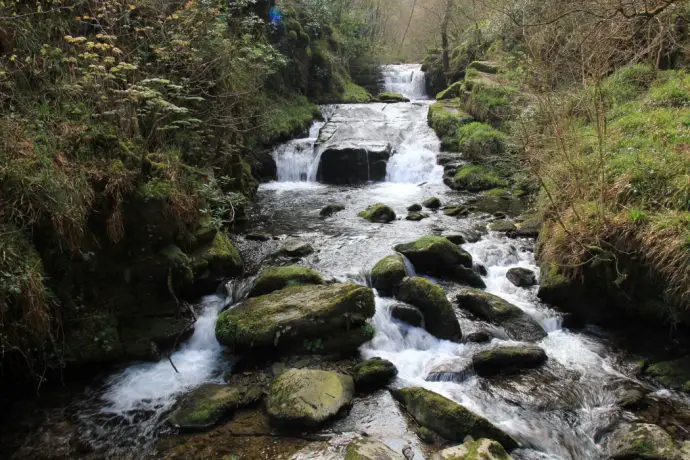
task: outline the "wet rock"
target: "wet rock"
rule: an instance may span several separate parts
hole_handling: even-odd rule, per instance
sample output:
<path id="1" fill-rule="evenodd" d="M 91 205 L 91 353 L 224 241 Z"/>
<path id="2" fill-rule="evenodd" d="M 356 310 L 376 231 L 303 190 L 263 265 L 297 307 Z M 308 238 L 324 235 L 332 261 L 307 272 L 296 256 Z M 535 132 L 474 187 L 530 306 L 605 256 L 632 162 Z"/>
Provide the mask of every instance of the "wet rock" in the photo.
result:
<path id="1" fill-rule="evenodd" d="M 241 255 L 226 233 L 222 232 L 217 232 L 211 243 L 211 244 L 197 251 L 192 257 L 192 269 L 197 280 L 206 277 L 214 278 L 219 277 L 229 277 L 242 276 L 244 269 L 244 264 Z"/>
<path id="2" fill-rule="evenodd" d="M 464 235 L 460 234 L 446 234 L 448 235 L 443 235 L 443 236 L 454 244 L 459 245 L 465 244 L 466 242 Z"/>
<path id="3" fill-rule="evenodd" d="M 463 441 L 467 435 L 476 438 L 489 438 L 494 439 L 501 443 L 506 449 L 511 450 L 517 447 L 518 443 L 511 436 L 494 426 L 490 422 L 453 401 L 431 391 L 418 387 L 395 390 L 390 390 L 393 397 L 401 403 L 412 417 L 420 424 L 434 431 L 450 441 Z"/>
<path id="4" fill-rule="evenodd" d="M 431 460 L 512 460 L 513 457 L 508 454 L 500 443 L 489 439 L 479 439 L 477 440 L 469 440 L 461 445 L 445 449 L 431 456 Z"/>
<path id="5" fill-rule="evenodd" d="M 258 241 L 263 242 L 268 241 L 272 239 L 271 235 L 264 233 L 249 233 L 246 235 L 246 239 L 250 241 Z"/>
<path id="6" fill-rule="evenodd" d="M 453 271 L 451 276 L 447 276 L 450 278 L 461 283 L 475 288 L 482 289 L 486 288 L 486 285 L 480 275 L 479 270 L 470 269 L 463 266 L 457 266 Z"/>
<path id="7" fill-rule="evenodd" d="M 483 377 L 492 376 L 498 374 L 510 374 L 519 372 L 525 369 L 529 369 L 538 367 L 544 364 L 547 360 L 547 356 L 543 349 L 535 346 L 523 345 L 518 346 L 510 346 L 494 348 L 480 352 L 474 355 L 472 359 L 473 366 L 477 374 Z"/>
<path id="8" fill-rule="evenodd" d="M 471 359 L 454 358 L 435 366 L 430 370 L 425 378 L 426 381 L 441 382 L 451 382 L 460 383 L 470 378 L 475 374 L 473 370 Z"/>
<path id="9" fill-rule="evenodd" d="M 411 221 L 418 222 L 429 217 L 429 214 L 421 212 L 411 212 L 406 216 L 406 220 Z"/>
<path id="10" fill-rule="evenodd" d="M 278 254 L 285 257 L 298 258 L 306 257 L 314 253 L 314 249 L 312 245 L 302 242 L 295 242 L 286 244 L 280 248 Z"/>
<path id="11" fill-rule="evenodd" d="M 489 229 L 494 232 L 505 233 L 513 232 L 517 229 L 515 225 L 512 221 L 508 220 L 499 220 L 489 224 Z"/>
<path id="12" fill-rule="evenodd" d="M 639 389 L 632 388 L 624 390 L 618 397 L 616 401 L 617 405 L 625 409 L 633 409 L 641 407 L 643 404 L 645 396 L 645 393 Z"/>
<path id="13" fill-rule="evenodd" d="M 476 262 L 473 266 L 473 270 L 477 273 L 482 276 L 486 276 L 488 275 L 488 271 L 486 267 L 484 265 L 477 263 Z"/>
<path id="14" fill-rule="evenodd" d="M 384 387 L 390 383 L 397 375 L 398 371 L 394 364 L 387 360 L 376 357 L 357 364 L 353 370 L 353 375 L 355 386 L 358 391 L 373 391 Z"/>
<path id="15" fill-rule="evenodd" d="M 354 393 L 354 383 L 351 377 L 334 372 L 309 369 L 290 369 L 280 375 L 270 386 L 267 397 L 266 410 L 272 422 L 283 427 L 294 429 L 319 426 L 331 418 L 337 415 L 340 410 L 351 403 Z"/>
<path id="16" fill-rule="evenodd" d="M 476 331 L 466 335 L 465 340 L 466 342 L 475 343 L 485 343 L 490 342 L 493 338 L 492 334 L 487 331 L 481 330 L 480 331 Z"/>
<path id="17" fill-rule="evenodd" d="M 380 102 L 391 103 L 406 102 L 410 102 L 409 98 L 407 98 L 401 94 L 396 92 L 382 92 L 376 97 Z"/>
<path id="18" fill-rule="evenodd" d="M 490 74 L 496 74 L 502 66 L 500 64 L 494 61 L 473 61 L 466 67 L 469 69 L 475 69 L 480 72 Z"/>
<path id="19" fill-rule="evenodd" d="M 462 309 L 468 310 L 478 318 L 503 328 L 511 339 L 522 341 L 537 341 L 547 336 L 547 334 L 538 322 L 518 307 L 513 305 L 499 297 L 476 289 L 464 288 L 457 297 L 458 306 Z"/>
<path id="20" fill-rule="evenodd" d="M 517 229 L 514 234 L 517 238 L 538 238 L 542 225 L 541 219 L 536 216 L 530 215 L 525 218 L 521 223 L 517 225 Z"/>
<path id="21" fill-rule="evenodd" d="M 248 297 L 254 297 L 264 295 L 291 286 L 312 284 L 319 285 L 325 282 L 321 275 L 309 268 L 296 265 L 279 267 L 272 267 L 263 271 L 255 281 L 252 289 Z"/>
<path id="22" fill-rule="evenodd" d="M 416 203 L 414 204 L 409 206 L 407 209 L 408 212 L 418 212 L 423 210 L 422 205 Z"/>
<path id="23" fill-rule="evenodd" d="M 346 337 L 365 325 L 366 320 L 373 316 L 375 310 L 373 290 L 353 284 L 332 284 L 330 285 L 308 285 L 291 287 L 262 296 L 251 298 L 220 314 L 216 323 L 216 336 L 220 343 L 227 346 L 235 353 L 262 352 L 280 354 L 289 353 L 292 347 L 304 347 L 305 343 L 320 341 L 323 343 L 332 338 Z M 369 334 L 359 337 L 364 338 Z"/>
<path id="24" fill-rule="evenodd" d="M 679 359 L 660 362 L 649 365 L 645 371 L 645 375 L 649 376 L 657 380 L 666 387 L 679 390 L 684 390 L 690 393 L 690 357 L 684 357 Z"/>
<path id="25" fill-rule="evenodd" d="M 682 459 L 680 451 L 676 447 L 674 441 L 668 433 L 658 426 L 650 424 L 634 423 L 636 424 L 624 424 L 620 426 L 608 437 L 606 445 L 609 456 L 609 458 L 618 460 L 631 459 L 643 459 L 678 460 Z"/>
<path id="26" fill-rule="evenodd" d="M 423 327 L 424 322 L 424 318 L 422 313 L 418 308 L 403 304 L 397 304 L 391 307 L 391 317 L 415 327 Z"/>
<path id="27" fill-rule="evenodd" d="M 363 145 L 356 145 L 348 143 L 325 147 L 320 159 L 317 175 L 320 182 L 330 184 L 361 184 L 370 181 L 383 181 L 386 176 L 387 163 L 392 153 L 392 146 L 386 142 L 380 144 L 368 141 Z"/>
<path id="28" fill-rule="evenodd" d="M 394 451 L 380 441 L 365 438 L 351 442 L 346 449 L 345 460 L 405 460 L 405 457 L 401 454 Z"/>
<path id="29" fill-rule="evenodd" d="M 393 295 L 402 281 L 406 274 L 405 266 L 401 255 L 390 255 L 379 261 L 373 268 L 371 274 L 372 286 L 383 296 L 389 296 Z"/>
<path id="30" fill-rule="evenodd" d="M 331 203 L 322 208 L 320 212 L 320 217 L 329 217 L 333 215 L 346 209 L 345 205 L 341 203 Z"/>
<path id="31" fill-rule="evenodd" d="M 437 209 L 441 207 L 441 202 L 439 198 L 435 197 L 431 197 L 423 201 L 422 204 L 425 207 L 429 209 Z"/>
<path id="32" fill-rule="evenodd" d="M 572 299 L 575 288 L 573 282 L 561 273 L 558 267 L 547 265 L 542 265 L 540 272 L 540 280 L 539 289 L 537 294 L 540 299 L 545 302 L 554 305 L 559 305 L 566 304 Z"/>
<path id="33" fill-rule="evenodd" d="M 431 334 L 442 339 L 454 341 L 460 341 L 462 337 L 460 326 L 457 318 L 443 288 L 424 278 L 418 277 L 409 277 L 404 279 L 397 294 L 399 300 L 419 308 L 425 318 L 425 329 Z"/>
<path id="34" fill-rule="evenodd" d="M 423 426 L 419 426 L 415 431 L 415 433 L 420 440 L 425 443 L 431 445 L 444 443 L 445 441 L 444 439 L 433 431 Z"/>
<path id="35" fill-rule="evenodd" d="M 443 209 L 443 213 L 447 216 L 452 217 L 456 217 L 465 216 L 469 214 L 469 211 L 466 207 L 462 206 L 448 206 Z M 463 244 L 461 243 L 455 243 L 458 244 Z"/>
<path id="36" fill-rule="evenodd" d="M 467 205 L 477 211 L 489 214 L 493 214 L 497 212 L 503 212 L 512 215 L 518 214 L 524 210 L 524 203 L 518 198 L 511 195 L 506 196 L 481 196 L 467 202 Z"/>
<path id="37" fill-rule="evenodd" d="M 371 205 L 365 210 L 359 213 L 358 215 L 363 218 L 371 222 L 378 223 L 388 223 L 396 219 L 396 214 L 391 208 L 384 204 L 380 203 L 376 203 Z"/>
<path id="38" fill-rule="evenodd" d="M 395 250 L 408 258 L 418 272 L 443 277 L 453 277 L 455 268 L 460 267 L 472 268 L 472 256 L 468 253 L 444 237 L 436 236 L 425 236 L 416 241 L 395 246 Z"/>
<path id="39" fill-rule="evenodd" d="M 263 395 L 259 388 L 255 388 L 208 383 L 202 385 L 181 398 L 169 419 L 169 423 L 173 426 L 184 431 L 200 431 L 209 429 L 230 413 L 238 409 L 259 401 Z"/>
<path id="40" fill-rule="evenodd" d="M 536 285 L 536 278 L 535 273 L 531 270 L 524 268 L 520 267 L 516 267 L 508 270 L 506 276 L 510 282 L 514 285 L 518 287 L 530 287 Z"/>

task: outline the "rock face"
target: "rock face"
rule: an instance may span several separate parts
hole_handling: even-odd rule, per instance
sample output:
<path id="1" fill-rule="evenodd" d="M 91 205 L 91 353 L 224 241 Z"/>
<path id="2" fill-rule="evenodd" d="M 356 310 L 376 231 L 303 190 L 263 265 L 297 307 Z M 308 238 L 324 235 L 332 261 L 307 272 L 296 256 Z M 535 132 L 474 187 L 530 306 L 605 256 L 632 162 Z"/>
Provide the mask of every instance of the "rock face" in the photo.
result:
<path id="1" fill-rule="evenodd" d="M 183 397 L 179 402 L 168 420 L 171 425 L 184 431 L 197 431 L 209 429 L 217 423 L 224 417 L 233 411 L 256 402 L 262 397 L 261 389 L 255 387 L 251 388 L 217 384 L 204 384 Z"/>
<path id="2" fill-rule="evenodd" d="M 396 219 L 396 214 L 391 208 L 384 204 L 380 203 L 369 205 L 366 210 L 360 212 L 358 215 L 363 218 L 371 222 L 378 223 L 389 223 Z"/>
<path id="3" fill-rule="evenodd" d="M 500 443 L 489 439 L 479 439 L 477 440 L 468 440 L 463 444 L 458 446 L 447 448 L 436 454 L 432 455 L 431 460 L 512 460 L 513 457 L 508 454 Z"/>
<path id="4" fill-rule="evenodd" d="M 474 438 L 487 438 L 494 439 L 501 443 L 504 448 L 512 450 L 518 446 L 517 442 L 509 435 L 497 428 L 488 421 L 451 400 L 423 388 L 415 387 L 391 391 L 392 396 L 401 403 L 412 417 L 420 424 L 436 432 L 447 440 L 454 441 L 461 441 L 468 435 Z"/>
<path id="5" fill-rule="evenodd" d="M 546 332 L 533 318 L 516 306 L 511 304 L 499 297 L 476 289 L 466 288 L 461 291 L 457 297 L 458 307 L 467 310 L 479 318 L 483 320 L 503 328 L 511 339 L 522 341 L 537 341 L 547 336 Z"/>
<path id="6" fill-rule="evenodd" d="M 290 286 L 310 284 L 324 284 L 324 279 L 317 272 L 305 267 L 295 265 L 280 267 L 274 267 L 264 270 L 256 280 L 252 289 L 248 297 L 254 297 L 264 295 Z"/>
<path id="7" fill-rule="evenodd" d="M 321 209 L 320 214 L 321 217 L 329 217 L 333 215 L 346 209 L 345 205 L 341 203 L 334 203 L 326 205 L 324 208 Z"/>
<path id="8" fill-rule="evenodd" d="M 370 391 L 382 388 L 389 384 L 397 375 L 398 371 L 394 364 L 387 360 L 376 357 L 357 364 L 353 370 L 353 375 L 355 386 L 358 391 Z"/>
<path id="9" fill-rule="evenodd" d="M 536 277 L 534 272 L 528 269 L 520 267 L 516 267 L 508 270 L 506 276 L 511 283 L 518 287 L 530 287 L 536 285 Z"/>
<path id="10" fill-rule="evenodd" d="M 320 182 L 331 184 L 361 184 L 370 181 L 383 181 L 386 176 L 387 162 L 392 153 L 390 145 L 356 147 L 333 147 L 325 150 L 321 156 L 318 172 Z"/>
<path id="11" fill-rule="evenodd" d="M 371 338 L 371 332 L 365 323 L 367 319 L 373 316 L 375 310 L 373 290 L 352 284 L 333 284 L 331 285 L 308 285 L 291 287 L 262 296 L 251 298 L 220 314 L 216 324 L 216 336 L 220 343 L 227 346 L 235 353 L 260 352 L 283 354 L 289 353 L 294 349 L 313 348 L 312 352 L 320 352 L 319 348 L 334 341 L 348 342 L 349 336 L 356 339 L 350 346 L 355 345 L 354 349 Z M 367 337 L 370 338 L 358 344 L 356 342 Z"/>
<path id="12" fill-rule="evenodd" d="M 309 369 L 290 369 L 281 374 L 271 385 L 268 392 L 266 407 L 268 415 L 275 424 L 289 428 L 312 427 L 318 426 L 338 414 L 340 410 L 351 402 L 354 394 L 354 383 L 351 377 L 333 372 Z"/>
<path id="13" fill-rule="evenodd" d="M 655 425 L 649 424 L 625 424 L 617 428 L 608 438 L 607 447 L 609 458 L 618 460 L 637 459 L 680 460 L 682 457 L 673 440 L 669 434 L 661 428 Z"/>
<path id="14" fill-rule="evenodd" d="M 457 269 L 462 267 L 472 269 L 472 259 L 471 255 L 444 237 L 434 236 L 426 236 L 416 241 L 395 246 L 395 250 L 408 258 L 418 272 L 436 276 L 462 280 L 466 277 Z"/>
<path id="15" fill-rule="evenodd" d="M 371 277 L 373 287 L 383 296 L 389 296 L 393 295 L 406 275 L 405 265 L 402 259 L 399 255 L 392 255 L 384 258 L 377 263 L 372 270 Z"/>
<path id="16" fill-rule="evenodd" d="M 484 377 L 500 374 L 509 374 L 519 372 L 525 369 L 539 367 L 547 361 L 547 356 L 543 349 L 535 346 L 506 346 L 482 351 L 474 355 L 472 359 L 473 366 L 477 374 Z"/>
<path id="17" fill-rule="evenodd" d="M 351 442 L 346 449 L 345 460 L 405 460 L 405 457 L 401 454 L 394 451 L 384 444 L 378 441 L 370 439 L 360 439 Z"/>
<path id="18" fill-rule="evenodd" d="M 403 304 L 397 304 L 391 307 L 391 317 L 415 327 L 423 327 L 424 323 L 424 316 L 418 308 L 411 306 Z"/>
<path id="19" fill-rule="evenodd" d="M 424 278 L 418 277 L 409 277 L 404 279 L 396 297 L 401 301 L 417 307 L 423 313 L 425 324 L 425 329 L 431 334 L 442 339 L 454 341 L 460 341 L 462 337 L 460 326 L 452 307 L 446 296 L 445 291 L 439 286 Z"/>

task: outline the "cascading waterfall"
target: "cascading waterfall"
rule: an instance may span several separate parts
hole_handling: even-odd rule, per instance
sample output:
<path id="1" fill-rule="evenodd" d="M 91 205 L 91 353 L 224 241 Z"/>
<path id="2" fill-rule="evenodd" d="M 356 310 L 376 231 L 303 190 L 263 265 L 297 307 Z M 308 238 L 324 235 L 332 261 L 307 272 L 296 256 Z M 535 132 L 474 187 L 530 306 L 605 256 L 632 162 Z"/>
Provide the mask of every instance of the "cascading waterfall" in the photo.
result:
<path id="1" fill-rule="evenodd" d="M 272 154 L 277 166 L 277 179 L 281 182 L 315 182 L 318 166 L 318 149 L 315 145 L 321 128 L 325 122 L 314 122 L 310 129 L 308 138 L 300 139 L 296 139 L 280 145 L 274 149 Z"/>
<path id="2" fill-rule="evenodd" d="M 417 64 L 401 64 L 399 65 L 387 65 L 382 67 L 383 81 L 385 90 L 391 92 L 397 92 L 412 100 L 424 100 L 428 99 L 426 94 L 424 73 L 421 69 L 421 65 Z"/>

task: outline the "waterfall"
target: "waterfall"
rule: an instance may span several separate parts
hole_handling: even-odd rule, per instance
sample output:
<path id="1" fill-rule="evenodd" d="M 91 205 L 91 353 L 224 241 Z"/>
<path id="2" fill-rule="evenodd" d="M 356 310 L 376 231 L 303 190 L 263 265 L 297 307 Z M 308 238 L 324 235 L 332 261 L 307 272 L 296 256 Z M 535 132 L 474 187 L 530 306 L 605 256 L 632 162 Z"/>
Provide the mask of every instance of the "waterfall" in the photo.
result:
<path id="1" fill-rule="evenodd" d="M 321 128 L 325 122 L 314 122 L 310 129 L 308 138 L 291 140 L 275 148 L 272 154 L 277 166 L 277 178 L 279 182 L 315 182 L 318 168 L 318 162 L 320 157 L 318 149 L 315 145 Z"/>
<path id="2" fill-rule="evenodd" d="M 412 100 L 424 100 L 428 99 L 425 88 L 425 76 L 421 69 L 421 65 L 417 64 L 401 64 L 399 65 L 389 65 L 383 66 L 382 70 L 384 87 L 386 91 L 400 93 Z"/>

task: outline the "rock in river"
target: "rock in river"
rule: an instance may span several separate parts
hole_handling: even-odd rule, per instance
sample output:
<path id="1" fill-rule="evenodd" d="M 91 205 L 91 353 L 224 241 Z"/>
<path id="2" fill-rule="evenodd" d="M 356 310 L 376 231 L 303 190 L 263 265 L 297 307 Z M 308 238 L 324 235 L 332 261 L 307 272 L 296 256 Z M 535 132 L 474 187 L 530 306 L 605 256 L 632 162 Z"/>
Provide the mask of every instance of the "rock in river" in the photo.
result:
<path id="1" fill-rule="evenodd" d="M 396 219 L 396 215 L 394 211 L 388 206 L 384 204 L 380 203 L 369 205 L 366 210 L 360 212 L 358 215 L 363 218 L 371 222 L 378 223 L 389 223 Z"/>
<path id="2" fill-rule="evenodd" d="M 531 270 L 521 267 L 515 267 L 508 270 L 506 276 L 510 282 L 514 285 L 518 287 L 530 287 L 536 285 L 536 278 L 535 273 Z"/>
<path id="3" fill-rule="evenodd" d="M 345 205 L 341 203 L 331 203 L 322 208 L 320 212 L 320 217 L 329 217 L 333 215 L 346 209 Z"/>
<path id="4" fill-rule="evenodd" d="M 463 441 L 467 435 L 476 438 L 485 438 L 496 439 L 506 450 L 512 450 L 518 446 L 517 442 L 512 437 L 496 427 L 487 420 L 472 412 L 463 406 L 438 394 L 420 387 L 391 390 L 393 397 L 401 403 L 412 417 L 420 424 L 434 431 L 449 441 Z"/>
<path id="5" fill-rule="evenodd" d="M 681 454 L 670 435 L 660 427 L 652 424 L 635 423 L 633 424 L 624 424 L 618 427 L 607 439 L 607 449 L 609 458 L 619 460 L 636 459 L 681 460 Z"/>
<path id="6" fill-rule="evenodd" d="M 423 315 L 419 309 L 415 307 L 401 303 L 392 306 L 390 310 L 391 312 L 391 317 L 415 327 L 423 327 L 424 321 Z"/>
<path id="7" fill-rule="evenodd" d="M 445 449 L 431 456 L 431 460 L 511 460 L 514 458 L 508 454 L 500 443 L 489 439 L 468 440 L 461 445 Z"/>
<path id="8" fill-rule="evenodd" d="M 281 354 L 290 353 L 293 348 L 303 349 L 305 343 L 322 344 L 327 343 L 331 338 L 343 340 L 351 334 L 359 334 L 367 319 L 373 316 L 375 310 L 373 290 L 352 284 L 294 286 L 262 296 L 251 298 L 220 314 L 216 324 L 216 337 L 222 344 L 228 346 L 234 353 L 261 352 Z M 355 348 L 368 340 L 358 343 L 348 343 Z M 372 334 L 357 335 L 364 339 Z"/>
<path id="9" fill-rule="evenodd" d="M 384 387 L 390 383 L 397 375 L 398 371 L 394 364 L 387 360 L 376 357 L 359 363 L 353 368 L 353 377 L 357 391 L 367 391 L 376 390 Z"/>
<path id="10" fill-rule="evenodd" d="M 300 258 L 305 257 L 314 253 L 314 248 L 310 244 L 301 242 L 292 242 L 294 243 L 289 243 L 282 246 L 277 254 L 285 257 Z"/>
<path id="11" fill-rule="evenodd" d="M 423 201 L 422 204 L 425 207 L 429 209 L 437 209 L 441 207 L 441 202 L 439 198 L 437 197 L 432 197 Z"/>
<path id="12" fill-rule="evenodd" d="M 422 212 L 411 212 L 406 216 L 406 220 L 416 222 L 418 222 L 429 217 L 429 214 Z"/>
<path id="13" fill-rule="evenodd" d="M 275 424 L 288 428 L 297 429 L 303 427 L 315 427 L 325 422 L 336 415 L 344 407 L 350 404 L 354 394 L 354 383 L 351 377 L 334 372 L 310 369 L 289 369 L 280 375 L 270 386 L 267 397 L 266 409 L 270 418 Z"/>
<path id="14" fill-rule="evenodd" d="M 397 294 L 399 300 L 417 307 L 422 313 L 424 317 L 426 330 L 431 334 L 442 339 L 454 341 L 460 341 L 462 337 L 460 326 L 451 304 L 448 300 L 444 290 L 439 286 L 424 278 L 418 277 L 409 277 L 404 279 Z"/>
<path id="15" fill-rule="evenodd" d="M 405 460 L 405 457 L 401 454 L 394 451 L 380 441 L 365 438 L 357 440 L 351 442 L 346 449 L 345 460 Z"/>
<path id="16" fill-rule="evenodd" d="M 457 267 L 472 268 L 472 256 L 461 248 L 444 237 L 436 236 L 425 236 L 416 241 L 404 244 L 395 245 L 395 250 L 408 258 L 418 272 L 442 277 L 455 278 Z"/>
<path id="17" fill-rule="evenodd" d="M 547 361 L 547 356 L 543 349 L 539 347 L 530 345 L 520 345 L 516 346 L 505 346 L 482 351 L 473 356 L 472 361 L 475 372 L 479 375 L 485 377 L 500 374 L 509 374 L 519 372 L 525 369 L 539 367 Z"/>
<path id="18" fill-rule="evenodd" d="M 396 292 L 399 285 L 406 275 L 405 265 L 401 256 L 396 254 L 388 256 L 378 262 L 371 271 L 371 278 L 373 287 L 383 296 L 391 296 Z"/>
<path id="19" fill-rule="evenodd" d="M 316 272 L 306 267 L 296 265 L 277 267 L 268 268 L 262 272 L 256 280 L 252 289 L 248 297 L 254 297 L 259 296 L 283 289 L 289 286 L 312 284 L 324 284 L 324 279 Z"/>
<path id="20" fill-rule="evenodd" d="M 503 328 L 511 339 L 521 341 L 537 341 L 547 336 L 547 334 L 538 322 L 518 307 L 497 296 L 482 291 L 477 289 L 465 288 L 457 295 L 457 302 L 459 307 L 468 311 L 483 320 Z"/>

